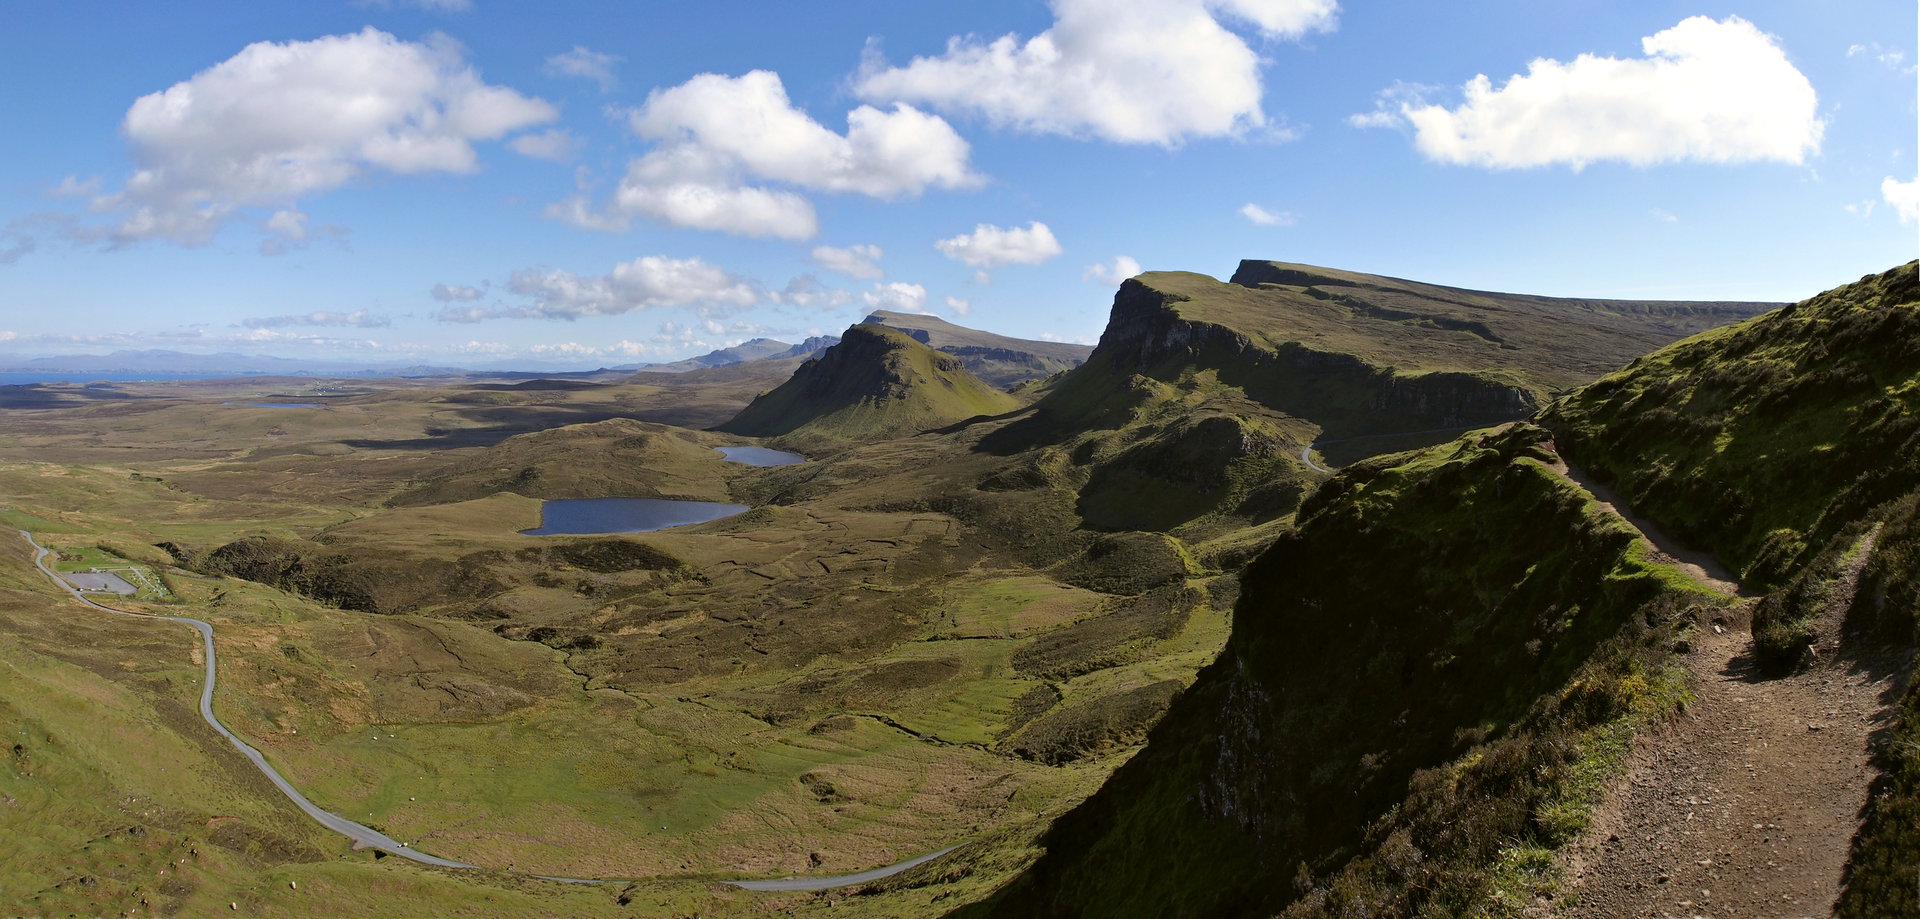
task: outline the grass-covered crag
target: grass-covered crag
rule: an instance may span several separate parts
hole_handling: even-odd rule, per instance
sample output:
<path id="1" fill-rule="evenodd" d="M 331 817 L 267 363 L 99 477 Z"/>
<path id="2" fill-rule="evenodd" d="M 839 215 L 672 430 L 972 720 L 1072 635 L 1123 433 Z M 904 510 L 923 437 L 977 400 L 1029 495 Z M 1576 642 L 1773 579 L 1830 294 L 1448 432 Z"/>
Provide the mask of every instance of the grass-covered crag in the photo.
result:
<path id="1" fill-rule="evenodd" d="M 1504 859 L 1562 844 L 1584 823 L 1583 777 L 1621 719 L 1658 715 L 1677 701 L 1678 681 L 1663 668 L 1664 638 L 1718 599 L 1646 561 L 1634 533 L 1554 471 L 1545 431 L 1522 426 L 1351 466 L 1301 506 L 1299 523 L 1246 571 L 1229 646 L 1161 720 L 1145 748 L 1084 805 L 1057 821 L 1043 841 L 1049 854 L 983 911 L 993 915 L 1266 915 L 1291 907 L 1297 914 L 1418 915 L 1428 908 L 1449 912 L 1492 897 L 1511 881 L 1493 869 Z"/>

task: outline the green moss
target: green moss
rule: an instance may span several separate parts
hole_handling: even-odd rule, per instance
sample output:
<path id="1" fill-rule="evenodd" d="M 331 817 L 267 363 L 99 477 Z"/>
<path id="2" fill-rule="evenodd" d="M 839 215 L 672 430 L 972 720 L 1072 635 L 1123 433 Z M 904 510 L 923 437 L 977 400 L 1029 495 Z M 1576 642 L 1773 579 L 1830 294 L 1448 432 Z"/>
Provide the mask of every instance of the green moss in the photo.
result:
<path id="1" fill-rule="evenodd" d="M 1893 727 L 1878 760 L 1884 777 L 1875 784 L 1862 828 L 1855 838 L 1844 889 L 1836 907 L 1836 914 L 1849 919 L 1920 916 L 1920 680 L 1911 682 L 1896 707 Z M 1857 589 L 1847 625 L 1877 637 L 1893 648 L 1911 648 L 1920 641 L 1920 493 L 1901 500 L 1887 516 Z"/>
<path id="2" fill-rule="evenodd" d="M 1661 350 L 1576 392 L 1553 407 L 1546 417 L 1566 455 L 1618 489 L 1634 506 L 1684 542 L 1709 550 L 1741 574 L 1743 584 L 1764 589 L 1780 587 L 1831 543 L 1841 530 L 1920 482 L 1920 287 L 1915 262 L 1771 313 Z"/>
<path id="3" fill-rule="evenodd" d="M 992 906 L 996 915 L 1127 914 L 1419 915 L 1423 910 L 1462 913 L 1549 882 L 1540 859 L 1584 826 L 1633 729 L 1670 711 L 1684 692 L 1670 650 L 1675 629 L 1714 597 L 1651 566 L 1618 519 L 1595 514 L 1588 496 L 1542 464 L 1544 431 L 1522 425 L 1500 433 L 1476 434 L 1427 451 L 1380 458 L 1344 471 L 1304 504 L 1298 525 L 1246 571 L 1229 648 L 1174 705 L 1141 753 L 1045 838 L 1049 854 Z"/>

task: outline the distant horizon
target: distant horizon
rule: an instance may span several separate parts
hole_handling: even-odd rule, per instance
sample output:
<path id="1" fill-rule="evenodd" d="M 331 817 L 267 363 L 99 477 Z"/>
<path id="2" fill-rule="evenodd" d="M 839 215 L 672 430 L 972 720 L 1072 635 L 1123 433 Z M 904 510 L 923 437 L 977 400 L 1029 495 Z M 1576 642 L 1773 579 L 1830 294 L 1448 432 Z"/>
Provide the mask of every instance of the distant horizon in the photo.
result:
<path id="1" fill-rule="evenodd" d="M 416 369 L 427 371 L 423 376 L 458 373 L 585 373 L 632 370 L 668 365 L 732 349 L 758 340 L 794 346 L 816 337 L 838 337 L 839 332 L 823 332 L 793 341 L 766 335 L 742 338 L 651 361 L 600 363 L 558 360 L 545 362 L 529 359 L 453 364 L 398 359 L 358 363 L 338 358 L 300 358 L 266 352 L 247 352 L 228 349 L 200 351 L 174 348 L 123 348 L 108 352 L 80 352 L 27 354 L 0 352 L 0 385 L 18 385 L 23 382 L 84 382 L 95 379 L 116 382 L 167 381 L 277 375 L 329 375 L 366 376 L 377 372 Z M 106 368 L 96 371 L 24 368 L 23 363 L 49 362 L 64 359 L 104 361 L 123 354 L 191 358 L 231 357 L 239 361 L 275 361 L 293 365 L 278 370 L 235 367 L 216 371 L 143 371 L 130 368 Z M 989 333 L 995 330 L 925 312 L 894 310 L 878 307 L 867 312 L 854 325 L 881 314 L 917 317 Z M 1555 297 L 1561 299 L 1632 300 L 1637 298 L 1540 295 L 1525 291 L 1501 291 L 1505 293 Z M 1738 301 L 1710 298 L 1657 298 L 1683 302 L 1766 302 L 1784 304 L 1798 301 Z M 1098 343 L 1098 335 L 1089 340 L 1056 342 L 1091 346 Z M 11 379 L 36 376 L 46 376 L 45 380 Z M 1394 278 L 1423 284 L 1419 278 Z M 1050 339 L 1026 339 L 1033 341 L 1055 341 Z"/>
<path id="2" fill-rule="evenodd" d="M 663 11 L 626 5 L 558 10 L 474 0 L 351 0 L 283 5 L 194 0 L 186 4 L 24 5 L 0 41 L 0 80 L 13 89 L 6 127 L 22 138 L 0 164 L 0 351 L 53 355 L 150 348 L 283 354 L 302 361 L 575 367 L 670 362 L 762 336 L 790 342 L 841 329 L 874 310 L 923 313 L 1025 339 L 1087 342 L 1099 336 L 1116 283 L 1146 270 L 1192 271 L 1223 279 L 1243 257 L 1303 263 L 1471 289 L 1559 297 L 1793 302 L 1911 259 L 1920 248 L 1919 13 L 1913 6 L 1738 0 L 1710 11 L 1676 0 L 1566 8 L 1490 0 L 1420 7 L 1313 0 L 997 0 L 954 6 L 870 2 Z"/>

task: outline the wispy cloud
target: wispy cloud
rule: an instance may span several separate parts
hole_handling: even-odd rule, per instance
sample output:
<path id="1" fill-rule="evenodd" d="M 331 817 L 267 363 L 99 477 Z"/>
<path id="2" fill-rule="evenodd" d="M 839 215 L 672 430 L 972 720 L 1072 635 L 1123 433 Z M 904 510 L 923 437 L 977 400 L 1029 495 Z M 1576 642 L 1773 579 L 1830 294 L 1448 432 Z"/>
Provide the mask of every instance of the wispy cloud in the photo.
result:
<path id="1" fill-rule="evenodd" d="M 1257 204 L 1249 202 L 1241 207 L 1238 212 L 1246 219 L 1255 224 L 1263 226 L 1294 226 L 1297 222 L 1297 216 L 1287 211 L 1271 211 Z"/>
<path id="2" fill-rule="evenodd" d="M 505 318 L 567 320 L 619 314 L 658 307 L 695 306 L 714 308 L 744 308 L 765 299 L 759 285 L 697 258 L 679 259 L 647 255 L 615 266 L 607 275 L 579 276 L 564 270 L 527 269 L 513 273 L 506 285 L 509 292 L 528 301 L 518 305 L 493 307 L 449 306 L 435 316 L 442 322 L 466 323 Z"/>
<path id="3" fill-rule="evenodd" d="M 583 78 L 597 82 L 602 93 L 609 92 L 617 86 L 618 81 L 613 68 L 625 58 L 615 55 L 593 51 L 583 46 L 577 45 L 568 51 L 548 58 L 546 62 L 546 71 L 551 74 Z"/>
<path id="4" fill-rule="evenodd" d="M 381 328 L 391 326 L 391 319 L 386 316 L 373 314 L 364 310 L 350 312 L 331 312 L 319 311 L 309 313 L 244 319 L 240 325 L 253 329 L 275 329 L 291 327 L 336 327 Z"/>
<path id="5" fill-rule="evenodd" d="M 1125 255 L 1117 255 L 1109 262 L 1090 265 L 1081 273 L 1083 280 L 1096 282 L 1108 285 L 1116 285 L 1139 274 L 1142 267 L 1136 259 Z"/>

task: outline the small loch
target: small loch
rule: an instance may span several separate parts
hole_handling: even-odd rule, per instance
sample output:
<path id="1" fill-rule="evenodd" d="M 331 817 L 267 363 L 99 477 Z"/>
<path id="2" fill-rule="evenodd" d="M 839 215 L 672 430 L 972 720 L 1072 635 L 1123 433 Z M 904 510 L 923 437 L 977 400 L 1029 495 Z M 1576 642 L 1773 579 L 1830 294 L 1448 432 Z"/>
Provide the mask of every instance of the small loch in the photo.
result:
<path id="1" fill-rule="evenodd" d="M 806 457 L 793 453 L 755 446 L 717 447 L 727 461 L 762 467 L 791 465 L 807 462 Z"/>
<path id="2" fill-rule="evenodd" d="M 539 528 L 520 531 L 524 535 L 608 534 L 645 532 L 721 519 L 750 510 L 749 506 L 714 502 L 645 498 L 586 498 L 582 499 L 548 499 L 542 503 L 542 524 Z"/>
<path id="3" fill-rule="evenodd" d="M 222 402 L 222 406 L 242 406 L 268 408 L 281 408 L 285 409 L 296 408 L 312 408 L 323 407 L 322 403 L 265 402 L 264 402 Z"/>

